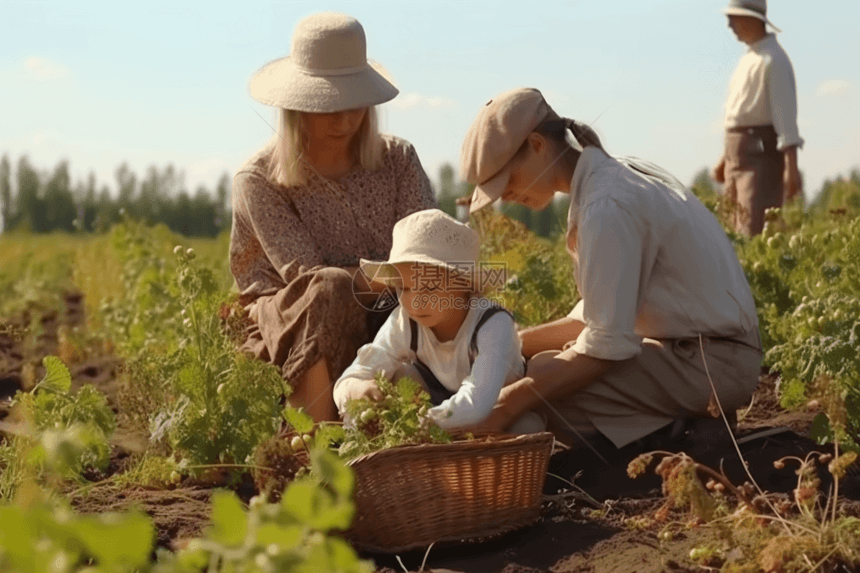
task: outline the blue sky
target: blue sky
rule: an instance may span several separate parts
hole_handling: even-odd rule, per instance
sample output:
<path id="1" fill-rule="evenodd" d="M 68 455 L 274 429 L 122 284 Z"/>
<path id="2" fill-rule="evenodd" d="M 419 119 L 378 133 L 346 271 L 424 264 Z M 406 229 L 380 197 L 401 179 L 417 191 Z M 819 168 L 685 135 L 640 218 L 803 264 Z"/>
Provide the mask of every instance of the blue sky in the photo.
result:
<path id="1" fill-rule="evenodd" d="M 495 94 L 520 86 L 539 87 L 558 113 L 593 123 L 611 153 L 644 157 L 667 168 L 685 182 L 717 159 L 722 147 L 721 116 L 730 76 L 745 47 L 736 41 L 721 13 L 725 0 L 585 0 L 516 2 L 475 0 L 279 1 L 154 1 L 129 3 L 120 1 L 0 0 L 0 151 L 15 161 L 25 153 L 38 168 L 53 168 L 60 159 L 68 159 L 75 179 L 94 171 L 100 183 L 115 187 L 114 170 L 124 160 L 141 176 L 149 165 L 174 165 L 184 171 L 189 190 L 202 183 L 212 189 L 223 170 L 231 172 L 270 137 L 273 112 L 247 95 L 247 83 L 254 71 L 268 61 L 289 53 L 291 33 L 302 17 L 325 10 L 344 12 L 360 19 L 368 36 L 368 55 L 383 64 L 395 78 L 402 94 L 382 108 L 383 129 L 413 142 L 430 177 L 435 180 L 442 162 L 457 164 L 462 137 L 480 107 Z M 860 37 L 860 1 L 837 0 L 816 6 L 796 0 L 770 1 L 769 16 L 784 32 L 777 36 L 793 61 L 798 85 L 800 134 L 807 140 L 799 158 L 807 196 L 815 195 L 823 182 L 860 166 Z"/>

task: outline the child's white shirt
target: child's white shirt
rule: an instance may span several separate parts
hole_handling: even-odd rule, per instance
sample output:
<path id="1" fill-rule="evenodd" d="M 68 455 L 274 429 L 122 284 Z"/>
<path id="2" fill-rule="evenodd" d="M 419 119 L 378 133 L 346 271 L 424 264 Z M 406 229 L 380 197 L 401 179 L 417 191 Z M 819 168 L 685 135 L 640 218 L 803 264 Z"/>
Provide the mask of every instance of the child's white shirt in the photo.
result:
<path id="1" fill-rule="evenodd" d="M 411 333 L 408 313 L 400 306 L 394 309 L 372 342 L 361 347 L 356 358 L 335 383 L 333 391 L 334 400 L 340 412 L 344 412 L 347 393 L 343 382 L 348 378 L 373 379 L 376 373 L 382 371 L 391 376 L 404 365 L 414 363 L 416 355 L 431 370 L 441 384 L 455 394 L 428 411 L 428 416 L 444 429 L 451 429 L 478 424 L 490 414 L 504 385 L 524 377 L 524 366 L 521 351 L 521 340 L 518 336 L 515 321 L 505 312 L 497 312 L 482 325 L 477 337 L 478 352 L 471 367 L 469 365 L 469 347 L 476 324 L 485 311 L 493 303 L 485 298 L 473 298 L 467 315 L 456 337 L 448 342 L 439 342 L 432 330 L 418 323 L 418 345 L 415 353 L 410 349 Z"/>

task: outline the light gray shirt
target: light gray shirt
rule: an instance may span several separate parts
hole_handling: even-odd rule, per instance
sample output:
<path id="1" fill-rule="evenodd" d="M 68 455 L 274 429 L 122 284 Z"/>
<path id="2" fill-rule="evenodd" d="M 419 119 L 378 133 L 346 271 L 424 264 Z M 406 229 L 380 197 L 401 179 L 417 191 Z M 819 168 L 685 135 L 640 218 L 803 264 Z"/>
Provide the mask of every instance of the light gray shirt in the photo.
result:
<path id="1" fill-rule="evenodd" d="M 750 126 L 773 125 L 778 136 L 777 147 L 780 151 L 791 146 L 803 146 L 803 140 L 800 136 L 797 123 L 797 101 L 795 77 L 790 59 L 777 40 L 775 34 L 769 34 L 757 42 L 749 46 L 748 52 L 742 57 L 731 79 L 724 123 L 725 128 Z"/>
<path id="2" fill-rule="evenodd" d="M 682 338 L 698 336 L 737 337 L 758 327 L 755 305 L 747 280 L 730 241 L 712 213 L 672 175 L 651 163 L 631 157 L 611 157 L 598 147 L 588 146 L 581 154 L 570 185 L 571 202 L 568 218 L 568 234 L 573 233 L 576 243 L 572 253 L 575 263 L 575 278 L 582 300 L 568 315 L 586 323 L 574 346 L 575 352 L 602 359 L 623 360 L 640 354 L 642 338 Z"/>

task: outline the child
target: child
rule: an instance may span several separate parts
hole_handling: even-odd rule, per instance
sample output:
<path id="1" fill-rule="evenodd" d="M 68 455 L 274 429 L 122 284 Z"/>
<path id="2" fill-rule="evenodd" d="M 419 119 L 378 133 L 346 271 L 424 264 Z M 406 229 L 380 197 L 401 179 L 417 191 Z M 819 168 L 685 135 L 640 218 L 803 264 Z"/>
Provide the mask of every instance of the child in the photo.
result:
<path id="1" fill-rule="evenodd" d="M 478 280 L 479 237 L 473 230 L 438 209 L 428 209 L 411 214 L 395 224 L 390 258 L 385 262 L 361 261 L 361 270 L 373 281 L 381 281 L 397 288 L 400 301 L 372 342 L 361 347 L 354 362 L 334 384 L 334 400 L 343 415 L 347 401 L 361 398 L 380 399 L 381 395 L 373 379 L 379 370 L 394 378 L 409 376 L 423 383 L 434 405 L 427 416 L 445 430 L 464 428 L 481 423 L 491 412 L 503 386 L 524 377 L 524 363 L 515 323 L 510 313 L 487 299 L 477 295 Z M 546 423 L 538 414 L 530 412 L 512 425 L 507 431 L 518 433 L 542 431 Z"/>

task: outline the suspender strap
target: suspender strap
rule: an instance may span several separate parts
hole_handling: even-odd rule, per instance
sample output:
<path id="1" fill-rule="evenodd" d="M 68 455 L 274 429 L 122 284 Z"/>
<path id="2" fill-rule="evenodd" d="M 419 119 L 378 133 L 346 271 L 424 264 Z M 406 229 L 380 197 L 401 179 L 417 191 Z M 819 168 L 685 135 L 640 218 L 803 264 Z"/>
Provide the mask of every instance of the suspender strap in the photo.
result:
<path id="1" fill-rule="evenodd" d="M 415 355 L 415 359 L 413 365 L 422 377 L 425 386 L 433 404 L 438 405 L 452 396 L 454 394 L 444 386 L 432 372 L 428 366 L 417 356 L 418 340 L 418 325 L 414 320 L 410 318 L 410 330 L 411 334 L 410 347 Z"/>
<path id="2" fill-rule="evenodd" d="M 431 403 L 435 406 L 437 406 L 446 400 L 452 397 L 453 393 L 443 386 L 429 368 L 419 358 L 412 364 L 422 377 L 426 390 L 430 397 Z"/>
<path id="3" fill-rule="evenodd" d="M 411 318 L 409 319 L 411 335 L 410 342 L 410 348 L 413 353 L 417 353 L 418 345 L 418 324 Z"/>
<path id="4" fill-rule="evenodd" d="M 415 355 L 414 365 L 423 378 L 428 392 L 434 405 L 440 404 L 455 394 L 444 386 L 432 372 L 428 366 L 420 360 L 417 355 L 419 330 L 416 322 L 410 318 L 410 348 Z M 478 321 L 472 334 L 468 354 L 471 368 L 478 353 L 477 337 L 480 329 L 492 316 L 499 312 L 504 312 L 513 318 L 510 312 L 500 306 L 492 306 L 485 311 Z"/>
<path id="5" fill-rule="evenodd" d="M 504 312 L 513 318 L 510 312 L 500 306 L 492 306 L 485 311 L 478 321 L 473 332 L 470 343 L 468 352 L 470 367 L 473 365 L 474 361 L 478 354 L 478 349 L 477 340 L 478 334 L 482 326 L 494 315 L 499 312 Z"/>

